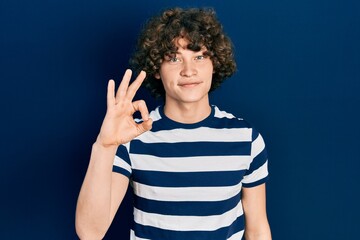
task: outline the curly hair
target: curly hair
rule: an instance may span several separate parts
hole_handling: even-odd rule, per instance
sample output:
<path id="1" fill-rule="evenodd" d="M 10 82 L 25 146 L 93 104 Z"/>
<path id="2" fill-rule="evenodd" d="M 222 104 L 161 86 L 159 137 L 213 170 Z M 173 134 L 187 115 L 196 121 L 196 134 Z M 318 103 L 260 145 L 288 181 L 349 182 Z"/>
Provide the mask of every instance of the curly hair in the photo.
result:
<path id="1" fill-rule="evenodd" d="M 136 49 L 130 61 L 131 65 L 136 72 L 143 70 L 148 74 L 143 84 L 151 93 L 154 97 L 165 97 L 165 91 L 162 82 L 154 76 L 159 73 L 160 68 L 165 56 L 171 56 L 177 53 L 177 49 L 174 40 L 180 37 L 186 38 L 189 43 L 187 48 L 194 51 L 200 51 L 202 47 L 206 47 L 207 51 L 203 53 L 210 57 L 213 64 L 214 70 L 210 92 L 220 86 L 223 81 L 234 73 L 236 69 L 236 64 L 234 59 L 232 43 L 223 31 L 223 27 L 217 19 L 214 9 L 202 9 L 192 8 L 188 9 L 175 8 L 164 11 L 161 15 L 152 18 L 146 23 L 139 37 Z"/>

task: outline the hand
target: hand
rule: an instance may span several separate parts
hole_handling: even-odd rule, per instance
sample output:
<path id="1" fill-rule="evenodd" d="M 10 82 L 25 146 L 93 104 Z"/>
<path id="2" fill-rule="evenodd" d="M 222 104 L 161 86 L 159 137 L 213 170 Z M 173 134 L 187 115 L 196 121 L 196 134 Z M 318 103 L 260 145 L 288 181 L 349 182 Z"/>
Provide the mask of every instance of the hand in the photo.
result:
<path id="1" fill-rule="evenodd" d="M 132 71 L 127 68 L 115 97 L 115 82 L 111 79 L 108 84 L 107 95 L 107 111 L 98 136 L 97 141 L 99 143 L 104 147 L 108 147 L 112 146 L 117 147 L 121 144 L 126 143 L 143 133 L 151 129 L 152 125 L 152 120 L 149 116 L 149 113 L 145 101 L 141 100 L 132 102 L 134 97 L 146 76 L 146 72 L 141 71 L 135 81 L 129 86 L 130 78 L 131 80 Z M 133 118 L 133 114 L 137 111 L 139 111 L 143 120 L 143 123 L 136 123 Z"/>

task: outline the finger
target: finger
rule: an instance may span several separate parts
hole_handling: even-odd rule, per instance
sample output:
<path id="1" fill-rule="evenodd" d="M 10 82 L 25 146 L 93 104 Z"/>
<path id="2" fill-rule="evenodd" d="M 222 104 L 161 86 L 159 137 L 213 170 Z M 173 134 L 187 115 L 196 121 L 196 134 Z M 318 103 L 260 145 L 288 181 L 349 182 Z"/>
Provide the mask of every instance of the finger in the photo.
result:
<path id="1" fill-rule="evenodd" d="M 116 102 L 119 102 L 121 98 L 123 98 L 125 96 L 128 89 L 130 80 L 132 75 L 132 71 L 129 69 L 128 68 L 125 72 L 119 87 L 116 94 Z"/>
<path id="2" fill-rule="evenodd" d="M 114 98 L 115 92 L 115 84 L 114 80 L 109 80 L 107 88 L 107 105 L 108 109 L 109 107 L 114 105 L 115 103 L 115 96 Z"/>
<path id="3" fill-rule="evenodd" d="M 142 133 L 150 130 L 152 127 L 153 120 L 150 118 L 149 117 L 147 121 L 143 121 L 142 123 L 138 124 L 138 126 L 140 130 Z"/>
<path id="4" fill-rule="evenodd" d="M 132 100 L 134 97 L 137 91 L 140 87 L 146 76 L 146 72 L 145 71 L 141 71 L 135 80 L 129 87 L 127 91 L 127 98 Z"/>
<path id="5" fill-rule="evenodd" d="M 137 100 L 139 101 L 135 101 L 131 104 L 133 104 L 134 112 L 139 111 L 143 120 L 146 121 L 149 119 L 149 113 L 148 109 L 144 100 Z"/>
<path id="6" fill-rule="evenodd" d="M 141 134 L 151 129 L 152 127 L 153 120 L 149 117 L 149 114 L 148 109 L 144 100 L 140 100 L 133 102 L 134 111 L 139 111 L 143 120 L 143 122 L 138 124 L 137 126 L 138 128 L 139 134 Z"/>

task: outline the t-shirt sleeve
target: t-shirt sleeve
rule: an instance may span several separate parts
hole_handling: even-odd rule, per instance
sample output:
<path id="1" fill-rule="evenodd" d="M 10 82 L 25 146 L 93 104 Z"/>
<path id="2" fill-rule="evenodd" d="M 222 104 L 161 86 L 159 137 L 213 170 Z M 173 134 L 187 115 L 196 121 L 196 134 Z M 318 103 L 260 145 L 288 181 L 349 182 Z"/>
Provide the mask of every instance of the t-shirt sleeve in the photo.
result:
<path id="1" fill-rule="evenodd" d="M 131 163 L 128 150 L 128 145 L 120 145 L 117 150 L 117 152 L 114 159 L 113 168 L 113 172 L 116 172 L 124 175 L 130 178 L 132 171 Z"/>
<path id="2" fill-rule="evenodd" d="M 242 182 L 244 187 L 254 187 L 259 185 L 267 181 L 268 177 L 268 158 L 264 140 L 261 135 L 257 131 L 253 129 L 252 135 L 251 154 L 252 161 L 251 161 L 250 165 L 245 174 Z"/>

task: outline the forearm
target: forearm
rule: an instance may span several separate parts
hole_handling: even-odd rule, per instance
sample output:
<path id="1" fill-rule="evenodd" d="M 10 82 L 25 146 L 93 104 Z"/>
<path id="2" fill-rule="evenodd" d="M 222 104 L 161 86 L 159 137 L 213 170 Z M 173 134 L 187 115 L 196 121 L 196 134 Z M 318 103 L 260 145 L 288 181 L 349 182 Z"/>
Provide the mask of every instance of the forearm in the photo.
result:
<path id="1" fill-rule="evenodd" d="M 243 192 L 242 201 L 244 210 L 245 218 L 245 240 L 271 240 L 271 233 L 266 211 L 266 200 L 265 183 L 260 185 L 252 188 L 242 188 Z"/>
<path id="2" fill-rule="evenodd" d="M 149 117 L 148 110 L 144 101 L 139 100 L 132 102 L 137 91 L 146 77 L 146 73 L 142 71 L 131 85 L 129 85 L 132 73 L 128 68 L 117 91 L 115 95 L 115 82 L 111 79 L 108 84 L 107 95 L 107 111 L 98 136 L 97 142 L 93 145 L 88 169 L 79 195 L 76 212 L 76 229 L 77 233 L 81 239 L 102 239 L 106 232 L 126 192 L 129 182 L 129 178 L 123 175 L 112 173 L 112 167 L 117 148 L 121 144 L 129 142 L 136 137 L 152 128 L 152 121 Z M 134 123 L 133 114 L 139 110 L 144 121 L 141 123 Z"/>
<path id="3" fill-rule="evenodd" d="M 111 191 L 111 177 L 113 162 L 116 151 L 116 147 L 103 148 L 99 143 L 94 143 L 92 149 L 90 160 L 86 175 L 79 195 L 76 212 L 76 229 L 78 234 L 81 239 L 99 239 L 103 237 L 110 224 Z"/>
<path id="4" fill-rule="evenodd" d="M 258 224 L 256 228 L 252 229 L 246 228 L 245 231 L 245 239 L 248 240 L 270 240 L 272 239 L 269 225 L 267 221 L 263 221 L 265 222 Z"/>
<path id="5" fill-rule="evenodd" d="M 246 234 L 245 237 L 246 240 L 270 240 L 272 239 L 270 234 L 265 233 L 263 234 L 250 235 L 250 236 Z"/>

